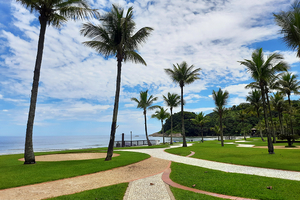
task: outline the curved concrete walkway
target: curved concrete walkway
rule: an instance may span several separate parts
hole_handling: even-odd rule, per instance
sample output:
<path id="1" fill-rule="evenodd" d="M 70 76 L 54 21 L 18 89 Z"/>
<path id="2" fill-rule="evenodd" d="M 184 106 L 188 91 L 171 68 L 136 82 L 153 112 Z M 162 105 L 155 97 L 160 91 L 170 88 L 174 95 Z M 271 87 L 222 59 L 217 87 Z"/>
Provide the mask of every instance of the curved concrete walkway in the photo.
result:
<path id="1" fill-rule="evenodd" d="M 204 160 L 196 158 L 186 157 L 176 155 L 168 153 L 164 151 L 167 148 L 160 148 L 156 149 L 125 149 L 121 151 L 129 151 L 145 153 L 157 158 L 163 159 L 175 162 L 191 165 L 206 168 L 222 171 L 227 172 L 254 175 L 269 177 L 274 178 L 278 178 L 292 180 L 300 181 L 300 172 L 281 170 L 272 169 L 255 167 L 246 166 L 230 164 L 212 161 Z"/>

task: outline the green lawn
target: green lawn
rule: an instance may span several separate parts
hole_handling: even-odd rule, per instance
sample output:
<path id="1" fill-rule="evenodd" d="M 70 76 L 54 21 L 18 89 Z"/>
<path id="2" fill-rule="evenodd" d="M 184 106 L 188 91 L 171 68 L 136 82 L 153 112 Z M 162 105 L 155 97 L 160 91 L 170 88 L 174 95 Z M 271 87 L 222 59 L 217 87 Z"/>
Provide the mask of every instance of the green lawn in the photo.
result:
<path id="1" fill-rule="evenodd" d="M 86 191 L 70 195 L 66 195 L 53 198 L 49 198 L 52 200 L 122 200 L 128 186 L 128 183 L 120 183 L 122 184 L 113 185 L 96 189 Z"/>
<path id="2" fill-rule="evenodd" d="M 172 171 L 169 177 L 175 182 L 185 186 L 190 187 L 195 184 L 196 186 L 193 188 L 197 189 L 216 193 L 248 198 L 252 198 L 264 200 L 299 200 L 300 196 L 299 187 L 300 189 L 300 181 L 295 181 L 272 178 L 263 177 L 257 176 L 223 172 L 179 163 L 172 162 L 171 167 Z M 186 193 L 186 191 L 179 191 L 179 196 L 182 196 L 177 199 L 188 199 L 190 198 L 182 198 L 185 194 L 190 196 L 190 193 Z M 266 188 L 269 186 L 272 186 L 272 190 Z M 195 197 L 191 197 L 191 199 L 198 199 Z M 204 199 L 209 199 L 204 196 L 203 200 Z M 201 199 L 202 197 L 198 198 Z"/>
<path id="3" fill-rule="evenodd" d="M 174 187 L 170 187 L 171 190 L 176 200 L 221 200 L 221 198 L 219 198 L 211 196 L 205 195 L 206 194 L 197 193 L 185 190 L 176 188 Z"/>
<path id="4" fill-rule="evenodd" d="M 149 155 L 140 153 L 128 152 L 114 152 L 120 154 L 120 156 L 114 158 L 110 161 L 104 161 L 105 158 L 99 159 L 72 161 L 46 162 L 38 162 L 32 165 L 24 165 L 22 161 L 18 161 L 18 159 L 23 157 L 23 154 L 7 155 L 0 156 L 0 189 L 2 189 L 32 184 L 55 180 L 87 174 L 103 171 L 118 167 L 123 166 L 137 162 L 145 159 L 150 157 Z M 103 149 L 86 149 L 84 150 L 76 150 L 68 151 L 36 153 L 36 155 L 40 155 L 60 153 L 73 153 L 96 152 L 103 152 Z"/>
<path id="5" fill-rule="evenodd" d="M 230 144 L 226 144 L 222 148 L 219 141 L 206 141 L 203 143 L 196 143 L 190 147 L 183 147 L 179 148 L 167 149 L 166 152 L 167 152 L 183 156 L 186 156 L 190 154 L 190 151 L 194 151 L 196 153 L 191 157 L 197 158 L 228 163 L 259 167 L 268 168 L 290 170 L 296 171 L 300 171 L 300 149 L 275 149 L 275 154 L 268 154 L 268 150 L 266 149 L 250 148 L 236 147 L 236 145 Z M 251 144 L 255 144 L 256 141 L 252 141 Z M 227 142 L 234 142 L 232 141 L 224 141 Z M 260 140 L 256 142 L 261 143 Z M 280 145 L 285 145 L 284 143 Z M 267 145 L 267 142 L 264 143 Z"/>

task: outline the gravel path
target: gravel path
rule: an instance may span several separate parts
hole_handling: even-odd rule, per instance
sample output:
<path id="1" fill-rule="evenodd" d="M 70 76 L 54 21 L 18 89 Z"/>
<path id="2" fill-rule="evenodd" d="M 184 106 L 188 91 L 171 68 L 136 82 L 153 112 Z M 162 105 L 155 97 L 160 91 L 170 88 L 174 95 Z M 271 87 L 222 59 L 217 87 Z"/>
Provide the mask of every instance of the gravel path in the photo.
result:
<path id="1" fill-rule="evenodd" d="M 263 168 L 246 166 L 237 165 L 224 163 L 205 160 L 195 158 L 179 156 L 165 152 L 165 148 L 161 148 L 157 149 L 125 149 L 122 151 L 129 151 L 145 153 L 157 158 L 163 159 L 175 162 L 196 166 L 212 169 L 226 172 L 246 174 L 253 175 L 263 176 L 268 177 L 277 178 L 300 181 L 300 172 L 280 170 Z"/>

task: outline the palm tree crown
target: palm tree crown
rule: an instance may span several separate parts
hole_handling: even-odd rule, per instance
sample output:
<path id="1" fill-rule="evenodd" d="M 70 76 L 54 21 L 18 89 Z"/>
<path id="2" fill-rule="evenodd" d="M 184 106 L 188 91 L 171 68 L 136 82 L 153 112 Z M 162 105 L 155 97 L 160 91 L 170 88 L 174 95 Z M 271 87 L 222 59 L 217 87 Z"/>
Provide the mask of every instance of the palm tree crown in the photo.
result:
<path id="1" fill-rule="evenodd" d="M 47 24 L 58 28 L 69 19 L 77 20 L 78 19 L 85 19 L 88 17 L 99 17 L 100 15 L 97 9 L 91 9 L 88 4 L 86 0 L 15 0 L 19 2 L 27 8 L 29 8 L 31 12 L 35 11 L 40 13 L 39 20 L 47 19 Z"/>
<path id="2" fill-rule="evenodd" d="M 297 56 L 300 57 L 300 1 L 298 0 L 291 5 L 291 10 L 290 10 L 286 12 L 282 11 L 278 14 L 274 14 L 275 20 L 277 24 L 277 25 L 281 27 L 280 33 L 284 35 L 283 39 L 287 46 L 294 50 L 297 50 Z"/>
<path id="3" fill-rule="evenodd" d="M 194 67 L 192 64 L 189 68 L 185 61 L 184 61 L 180 64 L 177 63 L 175 66 L 173 63 L 173 69 L 165 69 L 166 73 L 171 77 L 174 82 L 179 83 L 180 87 L 184 87 L 186 83 L 187 84 L 190 84 L 194 82 L 195 80 L 200 79 L 199 76 L 201 74 L 197 73 L 202 69 L 200 68 L 194 69 Z"/>
<path id="4" fill-rule="evenodd" d="M 93 40 L 84 42 L 84 45 L 88 46 L 94 49 L 99 53 L 103 55 L 107 58 L 110 56 L 116 56 L 118 61 L 122 61 L 126 62 L 127 60 L 146 65 L 146 63 L 143 59 L 137 52 L 138 48 L 141 43 L 145 42 L 148 37 L 153 29 L 149 27 L 144 27 L 139 30 L 134 34 L 135 27 L 135 23 L 133 20 L 133 7 L 129 8 L 125 16 L 124 15 L 124 9 L 117 6 L 118 5 L 113 5 L 112 11 L 100 18 L 102 25 L 95 25 L 89 22 L 89 23 L 84 23 L 80 33 L 92 39 Z"/>
<path id="5" fill-rule="evenodd" d="M 299 94 L 300 86 L 300 81 L 297 81 L 297 75 L 287 72 L 283 74 L 282 73 L 281 77 L 278 82 L 280 86 L 278 88 L 281 92 L 282 93 L 288 96 L 288 99 L 290 105 L 290 97 L 291 93 L 298 94 Z"/>

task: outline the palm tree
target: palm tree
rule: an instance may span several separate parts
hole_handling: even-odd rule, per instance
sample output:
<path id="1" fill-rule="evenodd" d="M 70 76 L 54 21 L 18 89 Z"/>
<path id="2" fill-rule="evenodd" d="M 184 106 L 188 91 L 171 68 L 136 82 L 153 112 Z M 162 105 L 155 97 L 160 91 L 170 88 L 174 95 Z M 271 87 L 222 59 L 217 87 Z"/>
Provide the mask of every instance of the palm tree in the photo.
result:
<path id="1" fill-rule="evenodd" d="M 85 45 L 94 49 L 99 53 L 108 58 L 111 56 L 115 56 L 117 59 L 117 71 L 116 88 L 114 105 L 111 129 L 110 140 L 107 152 L 106 161 L 110 160 L 112 159 L 116 128 L 117 126 L 117 117 L 118 111 L 120 90 L 121 80 L 121 72 L 122 62 L 131 61 L 136 63 L 140 63 L 146 65 L 146 63 L 142 57 L 137 53 L 138 45 L 144 42 L 150 34 L 153 29 L 149 27 L 144 27 L 139 30 L 134 34 L 133 34 L 135 27 L 135 23 L 133 20 L 133 7 L 129 8 L 124 17 L 124 9 L 113 4 L 112 10 L 100 18 L 102 25 L 95 25 L 91 23 L 87 23 L 83 24 L 83 28 L 81 30 L 81 34 L 93 40 L 84 42 L 84 46 Z"/>
<path id="2" fill-rule="evenodd" d="M 173 63 L 173 69 L 165 69 L 165 71 L 171 78 L 174 82 L 179 83 L 179 84 L 181 88 L 181 112 L 182 126 L 183 146 L 183 147 L 187 147 L 185 135 L 184 122 L 184 115 L 183 106 L 184 102 L 183 97 L 183 88 L 185 85 L 193 83 L 195 80 L 200 79 L 199 76 L 201 74 L 197 73 L 202 69 L 200 68 L 194 69 L 194 67 L 192 64 L 189 68 L 188 65 L 184 60 L 179 66 L 178 62 L 175 66 Z"/>
<path id="3" fill-rule="evenodd" d="M 215 132 L 216 134 L 217 136 L 218 134 L 218 142 L 219 140 L 219 135 L 221 135 L 221 130 L 220 126 L 216 125 L 215 126 L 210 128 L 210 130 Z"/>
<path id="4" fill-rule="evenodd" d="M 229 97 L 229 95 L 228 91 L 224 90 L 226 91 L 223 92 L 220 87 L 219 90 L 217 92 L 213 90 L 212 96 L 215 102 L 216 108 L 214 109 L 214 113 L 215 112 L 219 115 L 219 119 L 220 125 L 219 124 L 220 129 L 221 141 L 221 146 L 224 146 L 223 133 L 222 122 L 222 118 L 224 113 L 226 109 L 225 106 Z"/>
<path id="5" fill-rule="evenodd" d="M 257 82 L 259 86 L 261 91 L 263 107 L 265 123 L 268 139 L 268 150 L 269 154 L 274 154 L 274 149 L 271 137 L 270 129 L 269 128 L 267 114 L 265 96 L 265 87 L 268 82 L 268 80 L 270 80 L 274 78 L 277 72 L 285 71 L 288 69 L 288 65 L 284 62 L 281 60 L 283 60 L 283 56 L 277 53 L 274 53 L 268 56 L 267 60 L 264 59 L 264 55 L 262 49 L 262 48 L 255 50 L 252 54 L 252 60 L 248 60 L 246 59 L 243 61 L 239 61 L 241 65 L 243 65 L 247 67 L 247 71 L 250 73 L 252 78 Z"/>
<path id="6" fill-rule="evenodd" d="M 171 117 L 171 131 L 170 136 L 171 134 L 170 143 L 171 144 L 173 144 L 172 136 L 173 122 L 172 116 L 173 108 L 178 106 L 180 103 L 181 102 L 180 97 L 179 95 L 174 93 L 172 94 L 168 92 L 168 93 L 167 97 L 163 95 L 163 98 L 166 104 L 170 107 Z"/>
<path id="7" fill-rule="evenodd" d="M 205 113 L 201 112 L 196 115 L 195 119 L 192 119 L 193 122 L 201 127 L 202 140 L 202 144 L 204 142 L 203 133 L 203 128 L 204 124 L 208 122 L 207 118 L 206 120 L 204 114 Z"/>
<path id="8" fill-rule="evenodd" d="M 298 76 L 288 72 L 282 74 L 280 79 L 278 80 L 279 86 L 278 88 L 281 93 L 288 96 L 289 109 L 291 108 L 291 104 L 290 97 L 291 93 L 298 94 L 300 94 L 299 92 L 300 88 L 300 81 L 297 81 L 297 78 Z M 291 118 L 290 119 L 291 132 L 293 133 L 293 128 Z"/>
<path id="9" fill-rule="evenodd" d="M 250 103 L 256 111 L 258 119 L 259 121 L 260 117 L 260 110 L 262 102 L 261 99 L 261 93 L 260 91 L 255 89 L 248 93 L 250 95 L 246 96 L 246 101 L 250 102 Z M 262 135 L 262 131 L 261 130 L 263 129 L 259 128 L 260 132 L 260 134 L 262 141 L 265 141 Z M 260 123 L 259 124 L 260 126 Z"/>
<path id="10" fill-rule="evenodd" d="M 86 0 L 26 0 L 15 0 L 19 2 L 27 8 L 29 8 L 31 12 L 39 12 L 40 31 L 39 36 L 37 53 L 35 65 L 33 81 L 31 93 L 30 107 L 29 109 L 27 125 L 26 134 L 25 149 L 24 156 L 25 160 L 24 164 L 35 164 L 35 159 L 32 141 L 33 128 L 38 91 L 39 82 L 41 67 L 44 46 L 45 34 L 47 25 L 51 25 L 54 27 L 59 28 L 69 19 L 77 20 L 78 19 L 85 19 L 91 17 L 98 17 L 99 15 L 96 9 L 91 9 L 88 4 Z"/>
<path id="11" fill-rule="evenodd" d="M 167 112 L 167 109 L 163 109 L 165 108 L 159 106 L 158 108 L 160 109 L 156 111 L 155 114 L 154 114 L 150 117 L 155 118 L 157 118 L 155 119 L 161 120 L 162 129 L 163 139 L 163 144 L 165 144 L 165 139 L 164 134 L 165 136 L 164 132 L 163 123 L 164 120 L 170 117 L 170 113 Z"/>
<path id="12" fill-rule="evenodd" d="M 284 35 L 283 39 L 287 46 L 291 48 L 292 50 L 296 50 L 297 52 L 297 56 L 300 57 L 300 1 L 296 0 L 291 6 L 291 10 L 290 10 L 286 12 L 282 11 L 278 14 L 273 14 L 275 18 L 277 25 L 281 27 L 281 29 L 280 33 Z"/>
<path id="13" fill-rule="evenodd" d="M 281 93 L 277 92 L 278 93 L 272 94 L 274 95 L 269 98 L 271 98 L 271 102 L 273 106 L 276 110 L 278 113 L 280 125 L 280 134 L 283 134 L 284 133 L 283 129 L 282 120 L 282 113 L 284 109 L 285 105 L 284 104 L 284 99 Z"/>
<path id="14" fill-rule="evenodd" d="M 240 120 L 243 127 L 245 126 L 243 126 L 245 121 L 246 121 L 246 117 L 247 113 L 246 114 L 245 110 L 241 110 L 237 112 L 237 115 L 239 119 Z M 246 140 L 245 129 L 243 129 L 243 132 L 244 140 Z"/>
<path id="15" fill-rule="evenodd" d="M 138 104 L 137 107 L 143 109 L 144 118 L 145 122 L 145 132 L 148 145 L 148 146 L 152 146 L 148 137 L 147 128 L 147 123 L 146 110 L 149 109 L 151 110 L 152 109 L 158 108 L 158 106 L 150 106 L 158 99 L 157 97 L 153 97 L 153 95 L 150 95 L 149 99 L 148 96 L 148 90 L 144 91 L 141 91 L 140 93 L 140 97 L 139 101 L 137 98 L 131 98 L 131 100 L 136 102 Z"/>

